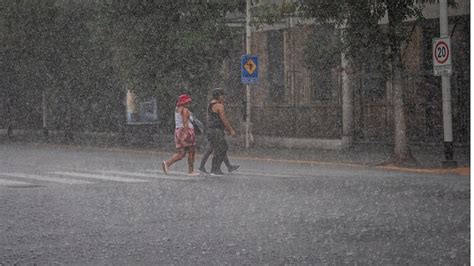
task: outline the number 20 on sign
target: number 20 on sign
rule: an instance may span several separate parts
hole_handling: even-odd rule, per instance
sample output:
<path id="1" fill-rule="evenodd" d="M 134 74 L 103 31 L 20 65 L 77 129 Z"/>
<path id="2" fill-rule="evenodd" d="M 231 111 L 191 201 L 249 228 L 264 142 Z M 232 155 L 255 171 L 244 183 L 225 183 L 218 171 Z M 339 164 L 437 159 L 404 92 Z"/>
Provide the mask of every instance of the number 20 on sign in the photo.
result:
<path id="1" fill-rule="evenodd" d="M 447 38 L 437 38 L 433 39 L 433 65 L 434 75 L 437 76 L 446 75 L 450 75 L 452 71 L 451 60 L 451 46 L 450 39 L 446 37 Z"/>

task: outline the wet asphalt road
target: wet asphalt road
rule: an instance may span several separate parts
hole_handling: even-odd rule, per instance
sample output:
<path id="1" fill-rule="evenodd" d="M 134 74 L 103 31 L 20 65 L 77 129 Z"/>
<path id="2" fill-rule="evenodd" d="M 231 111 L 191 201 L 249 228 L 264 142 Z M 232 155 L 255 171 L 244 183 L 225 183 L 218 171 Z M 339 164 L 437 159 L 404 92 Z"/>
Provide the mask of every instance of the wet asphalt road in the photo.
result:
<path id="1" fill-rule="evenodd" d="M 391 171 L 356 166 L 302 163 L 253 159 L 230 159 L 242 166 L 240 172 L 222 177 L 186 177 L 184 159 L 172 168 L 172 175 L 162 175 L 159 162 L 169 157 L 171 153 L 99 149 L 23 144 L 2 144 L 0 150 L 0 264 L 79 265 L 180 265 L 331 264 L 367 264 L 458 265 L 469 264 L 470 248 L 470 176 L 425 174 Z"/>

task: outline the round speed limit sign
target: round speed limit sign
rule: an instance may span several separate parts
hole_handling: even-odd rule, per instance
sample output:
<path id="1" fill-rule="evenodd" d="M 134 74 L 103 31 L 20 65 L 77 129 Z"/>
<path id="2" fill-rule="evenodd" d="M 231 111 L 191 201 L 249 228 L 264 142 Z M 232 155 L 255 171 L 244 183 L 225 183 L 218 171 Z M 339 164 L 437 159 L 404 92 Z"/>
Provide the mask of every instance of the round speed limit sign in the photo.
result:
<path id="1" fill-rule="evenodd" d="M 435 45 L 434 52 L 434 57 L 438 64 L 444 64 L 449 58 L 450 53 L 449 49 L 449 45 L 444 41 L 440 41 Z"/>
<path id="2" fill-rule="evenodd" d="M 451 74 L 452 69 L 451 68 L 451 56 L 452 52 L 451 50 L 450 39 L 447 37 L 443 38 L 437 38 L 433 39 L 433 62 L 434 74 L 439 76 L 440 75 L 447 75 Z"/>

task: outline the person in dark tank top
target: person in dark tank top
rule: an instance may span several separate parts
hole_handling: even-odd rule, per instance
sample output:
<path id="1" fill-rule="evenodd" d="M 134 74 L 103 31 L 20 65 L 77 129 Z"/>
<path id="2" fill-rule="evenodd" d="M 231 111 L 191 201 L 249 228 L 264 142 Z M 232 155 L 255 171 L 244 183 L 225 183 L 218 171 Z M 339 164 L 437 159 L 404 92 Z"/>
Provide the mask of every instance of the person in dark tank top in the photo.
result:
<path id="1" fill-rule="evenodd" d="M 212 130 L 217 129 L 224 130 L 225 128 L 224 124 L 218 113 L 212 110 L 215 104 L 223 104 L 223 91 L 218 88 L 213 90 L 213 97 L 211 101 L 208 105 L 207 112 L 208 128 Z M 213 138 L 214 134 L 207 134 L 208 146 L 202 157 L 199 169 L 199 171 L 203 173 L 207 173 L 205 165 L 209 157 L 215 149 L 213 145 L 215 142 Z M 227 154 L 226 152 L 223 158 L 223 162 L 226 166 L 229 173 L 233 172 L 239 169 L 241 167 L 238 165 L 232 165 L 228 158 Z"/>
<path id="2" fill-rule="evenodd" d="M 204 172 L 205 170 L 204 166 L 210 154 L 213 150 L 214 154 L 212 160 L 211 175 L 216 176 L 223 176 L 223 173 L 221 169 L 221 165 L 223 161 L 228 161 L 226 162 L 229 172 L 235 171 L 241 167 L 236 165 L 233 166 L 229 163 L 227 155 L 228 145 L 225 139 L 225 132 L 227 132 L 230 136 L 235 137 L 236 133 L 230 124 L 225 114 L 224 103 L 224 89 L 218 88 L 212 90 L 212 99 L 208 107 L 208 123 L 207 138 L 209 142 L 209 148 L 204 155 L 201 164 L 200 170 Z"/>

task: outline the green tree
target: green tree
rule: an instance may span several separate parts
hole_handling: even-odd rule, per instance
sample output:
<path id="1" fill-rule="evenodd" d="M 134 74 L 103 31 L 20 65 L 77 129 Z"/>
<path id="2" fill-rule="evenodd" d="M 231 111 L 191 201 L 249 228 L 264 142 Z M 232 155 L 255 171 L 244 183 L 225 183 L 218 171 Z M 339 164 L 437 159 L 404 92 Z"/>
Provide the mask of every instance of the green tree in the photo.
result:
<path id="1" fill-rule="evenodd" d="M 113 130 L 115 125 L 106 123 L 114 119 L 103 119 L 114 113 L 109 110 L 115 106 L 114 102 L 118 100 L 113 87 L 114 80 L 110 72 L 107 50 L 93 38 L 95 13 L 92 5 L 73 1 L 63 1 L 58 4 L 59 11 L 55 19 L 55 26 L 50 28 L 51 33 L 56 37 L 53 43 L 54 51 L 53 60 L 55 64 L 52 75 L 57 89 L 54 94 L 55 118 L 56 125 L 65 131 L 65 141 L 73 141 L 73 132 L 85 130 L 96 130 L 99 124 L 101 130 Z"/>
<path id="2" fill-rule="evenodd" d="M 0 6 L 0 31 L 2 35 L 1 58 L 1 71 L 3 78 L 0 86 L 5 103 L 8 120 L 7 126 L 10 130 L 14 123 L 16 127 L 23 127 L 36 126 L 41 119 L 41 109 L 36 108 L 41 101 L 42 94 L 50 86 L 50 71 L 52 64 L 50 58 L 53 37 L 49 32 L 49 27 L 54 24 L 53 20 L 56 12 L 53 0 L 40 1 L 42 2 L 20 1 L 1 1 Z"/>
<path id="3" fill-rule="evenodd" d="M 109 2 L 105 1 L 98 6 L 99 13 L 100 31 L 107 37 L 109 46 L 113 54 L 113 66 L 121 80 L 122 89 L 134 89 L 139 97 L 156 96 L 160 102 L 159 106 L 165 128 L 171 121 L 175 98 L 185 87 L 192 96 L 196 106 L 202 106 L 213 78 L 218 71 L 220 64 L 232 48 L 231 44 L 232 38 L 231 29 L 225 26 L 225 13 L 244 7 L 242 2 L 197 1 L 141 1 L 126 3 L 115 1 Z"/>
<path id="4" fill-rule="evenodd" d="M 123 103 L 126 88 L 136 88 L 140 97 L 155 96 L 161 100 L 162 114 L 165 118 L 165 123 L 171 123 L 172 115 L 165 116 L 166 112 L 171 112 L 177 95 L 183 85 L 187 86 L 197 105 L 204 100 L 212 80 L 223 59 L 233 47 L 229 44 L 232 40 L 231 30 L 225 26 L 225 15 L 227 11 L 243 8 L 242 2 L 192 1 L 92 1 L 58 0 L 32 1 L 1 1 L 0 6 L 0 33 L 2 37 L 0 72 L 4 78 L 0 82 L 0 87 L 3 98 L 2 111 L 9 114 L 0 121 L 11 128 L 13 124 L 37 128 L 41 127 L 41 93 L 47 91 L 49 111 L 51 115 L 49 126 L 56 129 L 65 129 L 65 140 L 73 140 L 73 132 L 83 130 L 116 130 L 124 118 L 124 107 Z"/>

